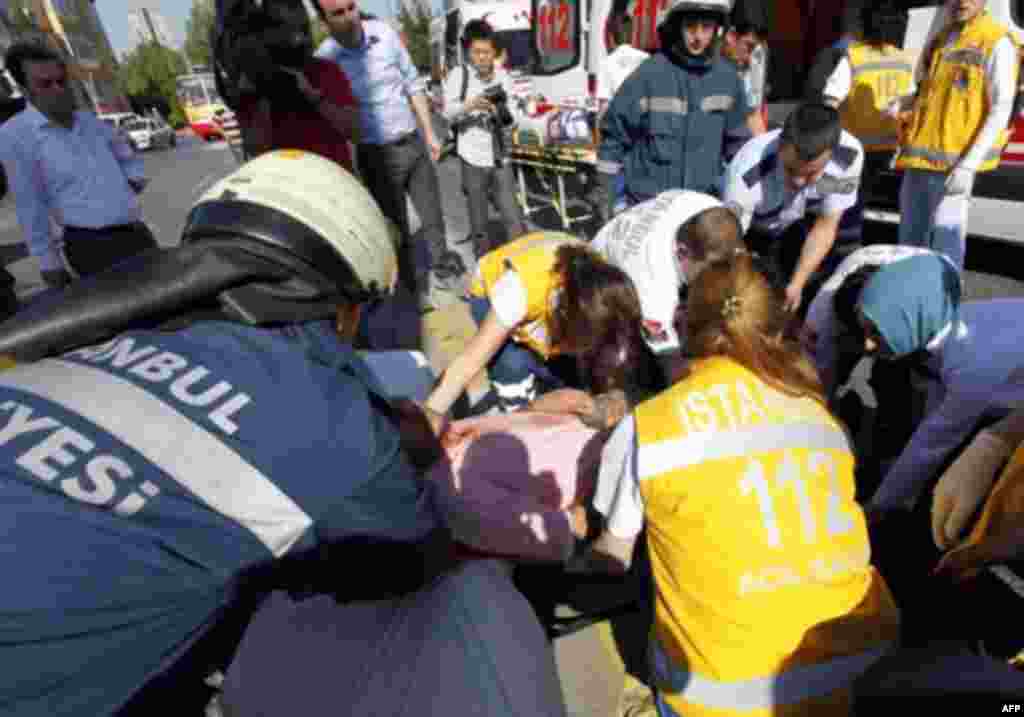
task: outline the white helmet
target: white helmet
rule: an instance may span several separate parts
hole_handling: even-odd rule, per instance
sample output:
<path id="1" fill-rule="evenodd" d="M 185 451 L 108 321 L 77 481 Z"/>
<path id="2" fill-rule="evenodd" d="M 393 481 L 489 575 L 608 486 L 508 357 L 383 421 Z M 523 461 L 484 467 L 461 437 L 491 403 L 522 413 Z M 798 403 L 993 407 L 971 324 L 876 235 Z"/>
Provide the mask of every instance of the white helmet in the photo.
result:
<path id="1" fill-rule="evenodd" d="M 703 13 L 719 15 L 723 26 L 727 25 L 729 16 L 732 10 L 733 0 L 667 0 L 659 10 L 657 21 L 657 28 L 660 29 L 667 22 L 669 18 L 677 13 Z"/>
<path id="2" fill-rule="evenodd" d="M 229 239 L 260 245 L 260 254 L 269 251 L 271 261 L 279 261 L 326 291 L 334 290 L 353 300 L 362 301 L 393 291 L 397 279 L 398 227 L 386 218 L 363 184 L 337 164 L 318 155 L 298 150 L 278 150 L 257 157 L 214 185 L 198 200 L 191 212 L 183 234 L 183 243 Z"/>

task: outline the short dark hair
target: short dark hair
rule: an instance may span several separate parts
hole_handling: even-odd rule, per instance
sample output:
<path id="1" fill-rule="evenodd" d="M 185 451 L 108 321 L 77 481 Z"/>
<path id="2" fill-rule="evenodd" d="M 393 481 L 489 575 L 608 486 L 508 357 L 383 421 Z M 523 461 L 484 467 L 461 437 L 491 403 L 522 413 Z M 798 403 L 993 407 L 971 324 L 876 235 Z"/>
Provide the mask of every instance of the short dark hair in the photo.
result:
<path id="1" fill-rule="evenodd" d="M 485 41 L 489 42 L 497 48 L 496 39 L 494 30 L 490 24 L 484 20 L 480 19 L 469 21 L 465 26 L 463 36 L 463 46 L 468 49 L 474 41 Z"/>
<path id="2" fill-rule="evenodd" d="M 24 62 L 55 62 L 65 67 L 65 60 L 54 51 L 38 43 L 32 42 L 19 42 L 12 45 L 5 54 L 4 63 L 6 68 L 14 79 L 23 89 L 27 89 L 27 78 L 24 66 Z"/>
<path id="3" fill-rule="evenodd" d="M 785 121 L 781 135 L 781 144 L 793 146 L 799 160 L 806 162 L 814 160 L 825 152 L 834 149 L 839 143 L 841 135 L 840 115 L 837 109 L 818 102 L 808 102 L 800 105 L 792 111 Z"/>

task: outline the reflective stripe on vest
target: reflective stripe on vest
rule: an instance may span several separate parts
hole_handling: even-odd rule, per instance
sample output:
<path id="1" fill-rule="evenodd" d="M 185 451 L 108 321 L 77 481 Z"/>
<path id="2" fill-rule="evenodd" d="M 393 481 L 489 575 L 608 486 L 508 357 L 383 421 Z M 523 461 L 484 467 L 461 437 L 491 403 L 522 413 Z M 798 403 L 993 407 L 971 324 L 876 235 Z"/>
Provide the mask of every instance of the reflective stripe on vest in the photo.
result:
<path id="1" fill-rule="evenodd" d="M 912 73 L 913 69 L 911 65 L 907 62 L 898 60 L 890 61 L 876 61 L 864 63 L 857 65 L 851 74 L 855 80 L 859 75 L 869 72 L 891 70 Z"/>
<path id="2" fill-rule="evenodd" d="M 851 70 L 850 90 L 841 107 L 842 124 L 844 129 L 857 137 L 867 151 L 895 150 L 899 145 L 897 120 L 887 114 L 886 109 L 892 100 L 910 92 L 913 86 L 913 65 L 905 53 L 892 45 L 874 46 L 863 43 L 856 43 L 848 49 L 847 57 Z"/>
<path id="3" fill-rule="evenodd" d="M 637 457 L 639 478 L 642 480 L 659 476 L 674 470 L 699 464 L 704 461 L 742 457 L 752 453 L 783 450 L 789 448 L 805 448 L 853 452 L 846 435 L 840 428 L 809 422 L 771 425 L 752 429 L 691 434 L 683 438 L 671 439 L 642 445 Z"/>
<path id="4" fill-rule="evenodd" d="M 640 112 L 649 112 L 685 115 L 688 113 L 688 104 L 686 99 L 675 97 L 642 97 L 639 101 Z"/>
<path id="5" fill-rule="evenodd" d="M 997 43 L 1007 39 L 1017 48 L 1017 41 L 1007 27 L 994 19 L 986 10 L 964 26 L 950 47 L 951 28 L 945 28 L 925 48 L 927 76 L 920 84 L 913 111 L 907 124 L 903 149 L 896 161 L 897 170 L 913 169 L 942 172 L 950 170 L 970 146 L 986 120 L 990 107 L 986 85 L 986 65 Z M 1009 138 L 1009 132 L 1002 129 L 993 147 L 982 159 L 977 168 L 978 172 L 991 171 L 998 166 L 1002 150 Z"/>
<path id="6" fill-rule="evenodd" d="M 264 474 L 216 436 L 147 391 L 103 370 L 57 359 L 49 359 L 0 373 L 0 386 L 33 394 L 75 413 L 131 448 L 209 507 L 246 529 L 276 557 L 284 556 L 312 525 L 312 518 Z"/>
<path id="7" fill-rule="evenodd" d="M 960 154 L 947 153 L 918 147 L 905 147 L 901 153 L 901 158 L 914 159 L 923 159 L 931 162 L 944 163 L 954 163 L 960 158 Z M 1001 154 L 1001 148 L 993 148 L 983 156 L 983 161 L 989 161 L 998 160 Z"/>
<path id="8" fill-rule="evenodd" d="M 710 708 L 739 710 L 769 709 L 777 705 L 788 705 L 827 695 L 847 687 L 891 649 L 889 644 L 852 655 L 834 658 L 828 661 L 794 667 L 775 674 L 735 681 L 721 681 L 694 673 L 673 663 L 656 639 L 652 639 L 649 650 L 652 668 L 658 684 L 688 702 Z"/>

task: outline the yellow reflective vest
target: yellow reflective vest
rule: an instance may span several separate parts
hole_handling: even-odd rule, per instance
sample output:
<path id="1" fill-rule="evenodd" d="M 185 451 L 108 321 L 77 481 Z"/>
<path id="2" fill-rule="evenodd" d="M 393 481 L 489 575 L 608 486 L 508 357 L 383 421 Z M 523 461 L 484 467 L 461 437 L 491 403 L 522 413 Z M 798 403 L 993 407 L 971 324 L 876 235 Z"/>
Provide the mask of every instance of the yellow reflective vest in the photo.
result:
<path id="1" fill-rule="evenodd" d="M 847 55 L 852 77 L 850 92 L 841 107 L 842 127 L 861 141 L 866 151 L 894 151 L 899 145 L 897 120 L 885 113 L 891 101 L 910 92 L 913 85 L 913 65 L 907 53 L 892 45 L 879 46 L 858 42 L 850 46 Z"/>
<path id="2" fill-rule="evenodd" d="M 470 292 L 474 296 L 487 298 L 496 282 L 509 270 L 516 271 L 524 285 L 527 297 L 527 309 L 525 321 L 512 331 L 512 340 L 527 346 L 546 359 L 558 353 L 557 347 L 553 346 L 550 337 L 550 318 L 558 293 L 560 282 L 553 271 L 559 247 L 571 244 L 586 245 L 582 241 L 570 235 L 556 232 L 534 232 L 486 254 L 479 261 Z"/>
<path id="3" fill-rule="evenodd" d="M 718 357 L 697 361 L 690 376 L 636 409 L 637 467 L 656 594 L 655 619 L 650 649 L 653 677 L 666 703 L 680 715 L 756 717 L 783 714 L 827 715 L 849 713 L 851 682 L 886 652 L 898 635 L 898 611 L 883 579 L 871 565 L 866 520 L 854 497 L 854 459 L 844 430 L 819 402 L 781 394 L 734 361 Z"/>
<path id="4" fill-rule="evenodd" d="M 953 46 L 946 47 L 950 30 L 940 32 L 926 50 L 927 72 L 918 90 L 897 167 L 901 169 L 917 169 L 943 172 L 949 171 L 969 148 L 983 125 L 990 107 L 985 81 L 986 66 L 997 42 L 1004 37 L 1010 37 L 1016 47 L 1016 41 L 1006 27 L 992 18 L 986 10 L 964 26 Z M 1009 138 L 1009 130 L 1004 130 L 990 152 L 983 159 L 977 171 L 990 171 L 998 166 L 1001 153 Z"/>

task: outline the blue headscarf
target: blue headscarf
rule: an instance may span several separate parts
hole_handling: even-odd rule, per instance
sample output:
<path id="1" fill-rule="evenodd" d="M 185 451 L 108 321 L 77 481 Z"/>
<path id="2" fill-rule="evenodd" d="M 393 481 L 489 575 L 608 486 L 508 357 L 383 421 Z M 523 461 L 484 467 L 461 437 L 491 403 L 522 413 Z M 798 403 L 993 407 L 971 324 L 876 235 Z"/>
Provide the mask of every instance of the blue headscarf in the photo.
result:
<path id="1" fill-rule="evenodd" d="M 934 349 L 951 333 L 959 333 L 958 313 L 961 296 L 961 286 L 958 274 L 949 261 L 936 254 L 924 254 L 909 257 L 881 267 L 863 288 L 859 304 L 862 314 L 875 325 L 894 357 L 901 357 L 923 349 Z"/>

